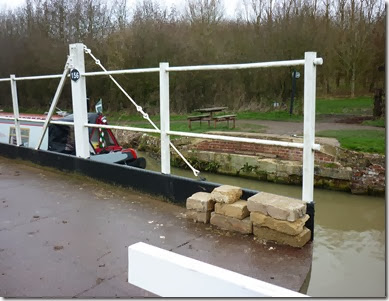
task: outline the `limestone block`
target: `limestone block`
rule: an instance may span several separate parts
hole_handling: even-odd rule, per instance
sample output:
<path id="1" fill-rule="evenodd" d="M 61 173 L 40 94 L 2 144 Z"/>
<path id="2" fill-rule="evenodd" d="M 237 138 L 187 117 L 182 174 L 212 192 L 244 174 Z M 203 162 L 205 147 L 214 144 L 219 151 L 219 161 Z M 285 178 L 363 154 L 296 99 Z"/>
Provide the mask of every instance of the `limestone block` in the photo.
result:
<path id="1" fill-rule="evenodd" d="M 213 211 L 214 209 L 214 202 L 210 193 L 202 192 L 197 192 L 187 199 L 186 204 L 186 208 L 195 210 L 199 212 Z"/>
<path id="2" fill-rule="evenodd" d="M 273 194 L 269 193 L 261 192 L 249 198 L 247 204 L 249 212 L 260 212 L 264 214 L 280 220 L 285 220 L 293 222 L 299 218 L 303 217 L 306 213 L 306 202 L 296 199 Z"/>
<path id="3" fill-rule="evenodd" d="M 263 214 L 259 212 L 250 212 L 250 219 L 253 223 L 253 225 L 263 226 L 289 235 L 296 235 L 300 234 L 303 230 L 305 224 L 309 217 L 307 214 L 293 222 L 286 221 L 275 219 L 269 216 Z"/>
<path id="4" fill-rule="evenodd" d="M 232 204 L 228 204 L 218 203 L 215 204 L 215 213 L 235 218 L 242 220 L 250 215 L 250 213 L 247 208 L 247 201 L 241 200 Z"/>
<path id="5" fill-rule="evenodd" d="M 211 215 L 211 212 L 209 211 L 203 212 L 199 212 L 193 209 L 187 209 L 186 213 L 186 217 L 195 221 L 196 222 L 201 222 L 207 224 L 209 223 Z"/>
<path id="6" fill-rule="evenodd" d="M 275 173 L 277 170 L 277 160 L 273 159 L 262 159 L 258 160 L 258 169 L 261 171 L 265 171 L 268 173 Z"/>
<path id="7" fill-rule="evenodd" d="M 284 174 L 288 176 L 291 175 L 295 175 L 302 176 L 302 167 L 301 162 L 297 161 L 292 161 L 280 160 L 278 161 L 277 170 L 277 175 Z"/>
<path id="8" fill-rule="evenodd" d="M 213 199 L 217 202 L 222 203 L 226 203 L 230 204 L 235 202 L 239 200 L 242 195 L 242 191 L 241 188 L 234 186 L 227 185 L 223 185 L 214 189 L 211 194 Z"/>
<path id="9" fill-rule="evenodd" d="M 318 171 L 318 175 L 322 177 L 328 177 L 326 178 L 345 180 L 350 180 L 352 179 L 352 175 L 353 173 L 352 168 L 348 167 L 328 168 L 318 167 L 320 168 L 316 168 Z"/>
<path id="10" fill-rule="evenodd" d="M 253 225 L 253 231 L 254 235 L 261 239 L 269 241 L 274 241 L 280 244 L 291 245 L 289 246 L 300 248 L 304 246 L 310 240 L 311 236 L 311 232 L 308 228 L 304 227 L 303 231 L 299 234 L 294 236 L 279 232 L 275 230 L 266 227 L 262 227 L 257 225 Z"/>
<path id="11" fill-rule="evenodd" d="M 222 229 L 226 230 L 239 232 L 243 234 L 251 234 L 252 232 L 252 222 L 251 222 L 249 217 L 246 218 L 242 220 L 222 215 L 212 212 L 211 215 L 210 223 Z"/>

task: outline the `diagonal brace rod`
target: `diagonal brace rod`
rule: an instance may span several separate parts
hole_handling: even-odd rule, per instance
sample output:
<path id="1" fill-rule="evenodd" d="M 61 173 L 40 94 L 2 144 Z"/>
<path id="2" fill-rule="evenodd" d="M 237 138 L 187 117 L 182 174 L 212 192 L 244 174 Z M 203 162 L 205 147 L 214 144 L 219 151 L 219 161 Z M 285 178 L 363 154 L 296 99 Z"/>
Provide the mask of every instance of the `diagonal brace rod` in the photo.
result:
<path id="1" fill-rule="evenodd" d="M 68 64 L 69 62 L 69 58 L 68 58 L 65 65 L 64 70 L 55 94 L 48 113 L 44 123 L 42 131 L 41 136 L 35 149 L 37 150 L 40 148 L 44 138 L 47 128 L 56 108 L 58 101 L 63 89 L 69 70 Z"/>

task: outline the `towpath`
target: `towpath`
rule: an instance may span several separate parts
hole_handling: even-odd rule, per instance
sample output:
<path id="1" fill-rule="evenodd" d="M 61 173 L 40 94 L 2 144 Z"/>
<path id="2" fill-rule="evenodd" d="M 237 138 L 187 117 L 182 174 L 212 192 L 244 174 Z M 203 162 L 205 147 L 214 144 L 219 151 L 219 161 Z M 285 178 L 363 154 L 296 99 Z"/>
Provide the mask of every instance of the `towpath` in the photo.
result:
<path id="1" fill-rule="evenodd" d="M 303 131 L 303 123 L 301 122 L 269 121 L 271 120 L 245 120 L 236 120 L 237 127 L 244 128 L 245 124 L 256 124 L 264 127 L 263 132 L 268 134 L 289 135 L 302 135 Z M 315 123 L 316 132 L 327 130 L 370 130 L 385 131 L 385 129 L 383 128 L 365 125 L 352 123 L 346 123 L 338 122 L 334 119 L 329 118 L 328 120 L 320 120 Z"/>
<path id="2" fill-rule="evenodd" d="M 127 283 L 127 246 L 140 241 L 249 276 L 297 291 L 302 287 L 309 272 L 312 260 L 312 243 L 308 243 L 303 249 L 298 249 L 263 243 L 250 236 L 237 235 L 226 231 L 220 231 L 209 225 L 198 224 L 185 220 L 183 208 L 137 192 L 108 185 L 76 175 L 42 168 L 20 161 L 8 160 L 0 156 L 0 296 L 7 297 L 135 297 L 153 296 L 152 294 Z"/>

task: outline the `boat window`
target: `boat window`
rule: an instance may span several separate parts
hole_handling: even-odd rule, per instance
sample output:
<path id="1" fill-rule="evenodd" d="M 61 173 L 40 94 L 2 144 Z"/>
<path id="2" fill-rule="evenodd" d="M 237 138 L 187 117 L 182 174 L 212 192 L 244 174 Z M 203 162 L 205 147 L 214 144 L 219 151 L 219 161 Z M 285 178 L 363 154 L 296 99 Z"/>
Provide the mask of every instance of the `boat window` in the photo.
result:
<path id="1" fill-rule="evenodd" d="M 95 149 L 99 147 L 99 134 L 98 129 L 93 128 L 92 134 L 90 138 L 90 140 L 92 144 Z"/>
<path id="2" fill-rule="evenodd" d="M 28 128 L 20 128 L 21 134 L 21 140 L 22 144 L 24 147 L 28 147 L 29 141 L 30 129 Z M 10 129 L 9 140 L 9 144 L 13 144 L 15 145 L 17 144 L 16 137 L 16 131 L 14 126 L 11 126 Z"/>

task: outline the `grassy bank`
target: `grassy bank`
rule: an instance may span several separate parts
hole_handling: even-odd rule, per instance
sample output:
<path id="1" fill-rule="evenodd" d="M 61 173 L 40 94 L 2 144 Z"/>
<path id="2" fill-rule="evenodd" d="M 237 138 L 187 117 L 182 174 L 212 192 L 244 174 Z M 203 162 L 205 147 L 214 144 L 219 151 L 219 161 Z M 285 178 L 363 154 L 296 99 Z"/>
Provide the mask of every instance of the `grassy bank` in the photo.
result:
<path id="1" fill-rule="evenodd" d="M 373 105 L 373 97 L 358 97 L 356 98 L 333 98 L 327 99 L 321 98 L 317 99 L 316 106 L 316 115 L 335 114 L 339 114 L 362 115 L 372 115 Z"/>
<path id="2" fill-rule="evenodd" d="M 325 137 L 332 137 L 337 139 L 340 143 L 341 147 L 352 150 L 364 152 L 384 154 L 385 152 L 385 131 L 367 130 L 343 130 L 341 131 L 331 130 L 319 132 L 315 135 Z"/>
<path id="3" fill-rule="evenodd" d="M 328 99 L 322 98 L 318 98 L 316 102 L 316 116 L 325 115 L 372 115 L 373 99 L 370 97 L 359 97 L 357 98 L 334 98 Z M 233 113 L 237 115 L 237 119 L 242 120 L 263 120 L 286 121 L 294 121 L 299 122 L 303 121 L 303 115 L 295 113 L 290 116 L 288 107 L 283 110 L 271 110 L 266 112 L 252 111 L 239 112 L 229 111 L 220 113 L 215 116 Z M 115 121 L 142 121 L 143 117 L 139 114 L 134 114 L 130 115 L 125 112 L 106 112 L 109 119 Z M 197 114 L 192 112 L 187 114 L 171 114 L 171 121 L 182 121 L 187 119 L 187 116 Z M 151 119 L 156 122 L 160 120 L 158 115 L 151 116 Z M 302 105 L 297 102 L 302 100 L 296 100 L 296 106 Z"/>
<path id="4" fill-rule="evenodd" d="M 374 126 L 379 127 L 385 128 L 385 120 L 383 117 L 382 119 L 372 120 L 367 120 L 362 123 L 364 125 Z"/>

